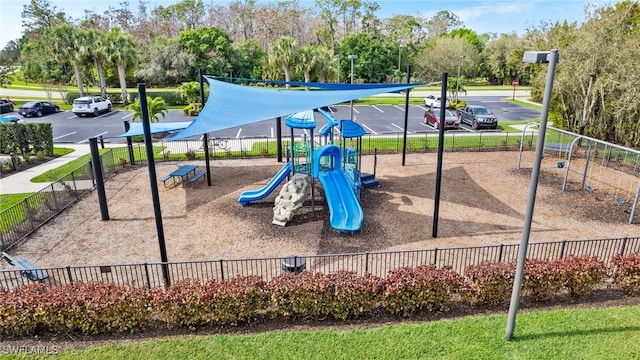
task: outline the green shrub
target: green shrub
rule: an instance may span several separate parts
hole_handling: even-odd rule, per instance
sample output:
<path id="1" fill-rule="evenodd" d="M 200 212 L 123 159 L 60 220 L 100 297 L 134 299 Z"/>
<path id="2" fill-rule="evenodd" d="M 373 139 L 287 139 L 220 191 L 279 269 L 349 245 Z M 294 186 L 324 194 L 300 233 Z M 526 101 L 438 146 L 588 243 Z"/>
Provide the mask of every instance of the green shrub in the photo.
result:
<path id="1" fill-rule="evenodd" d="M 594 256 L 572 256 L 567 258 L 553 261 L 553 265 L 557 268 L 563 279 L 564 286 L 572 297 L 586 296 L 590 294 L 596 286 L 602 282 L 606 275 L 606 267 L 603 261 Z"/>
<path id="2" fill-rule="evenodd" d="M 640 294 L 640 253 L 636 253 L 625 256 L 615 255 L 611 260 L 611 276 L 614 284 L 620 288 L 626 295 L 635 295 Z"/>
<path id="3" fill-rule="evenodd" d="M 464 273 L 470 287 L 466 295 L 473 303 L 494 306 L 502 305 L 508 303 L 512 292 L 516 266 L 516 263 L 512 262 L 507 263 L 503 262 L 493 262 L 487 261 L 479 264 L 469 266 L 465 269 Z"/>
<path id="4" fill-rule="evenodd" d="M 443 311 L 448 311 L 452 298 L 463 286 L 463 278 L 449 267 L 437 269 L 435 265 L 426 265 L 413 268 L 402 268 L 389 272 L 384 281 L 384 307 L 390 314 L 408 316 L 419 310 L 425 309 L 430 312 Z"/>
<path id="5" fill-rule="evenodd" d="M 152 97 L 152 98 L 159 97 L 163 98 L 165 102 L 168 106 L 187 105 L 186 100 L 176 91 L 149 90 L 147 90 L 145 95 Z M 136 92 L 130 94 L 130 102 L 133 103 L 140 95 Z"/>
<path id="6" fill-rule="evenodd" d="M 532 259 L 528 259 L 525 264 L 524 276 L 522 286 L 523 290 L 530 296 L 532 301 L 541 302 L 549 301 L 559 294 L 563 288 L 564 284 L 564 279 L 558 271 L 554 262 Z"/>

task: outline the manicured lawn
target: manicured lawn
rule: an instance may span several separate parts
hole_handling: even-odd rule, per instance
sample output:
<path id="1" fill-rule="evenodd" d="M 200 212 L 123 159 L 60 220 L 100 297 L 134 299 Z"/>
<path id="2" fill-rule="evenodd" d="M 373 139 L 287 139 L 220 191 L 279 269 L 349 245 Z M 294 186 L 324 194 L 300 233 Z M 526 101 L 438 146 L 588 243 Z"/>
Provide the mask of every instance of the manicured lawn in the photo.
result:
<path id="1" fill-rule="evenodd" d="M 506 315 L 477 316 L 415 324 L 397 324 L 372 328 L 361 328 L 341 330 L 328 329 L 324 330 L 280 331 L 243 335 L 186 336 L 178 338 L 153 340 L 139 343 L 125 343 L 94 348 L 83 351 L 72 351 L 59 354 L 61 359 L 168 359 L 366 359 L 588 359 L 640 359 L 640 306 L 590 309 L 575 309 L 538 312 L 520 312 L 518 316 L 513 341 L 505 341 Z"/>

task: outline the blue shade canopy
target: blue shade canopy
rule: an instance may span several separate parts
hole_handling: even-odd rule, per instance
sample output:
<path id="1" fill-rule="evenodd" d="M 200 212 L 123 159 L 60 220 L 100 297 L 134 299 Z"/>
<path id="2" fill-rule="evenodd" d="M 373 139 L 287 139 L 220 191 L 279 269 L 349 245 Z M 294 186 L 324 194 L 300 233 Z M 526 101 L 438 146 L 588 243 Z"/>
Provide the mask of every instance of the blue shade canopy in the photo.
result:
<path id="1" fill-rule="evenodd" d="M 216 131 L 292 114 L 306 110 L 314 109 L 356 99 L 383 93 L 397 92 L 422 85 L 423 84 L 395 84 L 381 87 L 347 90 L 323 90 L 313 91 L 291 90 L 277 90 L 251 86 L 242 86 L 206 78 L 210 86 L 210 91 L 208 99 L 203 109 L 190 126 L 169 138 L 169 140 L 178 140 Z"/>
<path id="2" fill-rule="evenodd" d="M 341 133 L 343 138 L 352 138 L 364 136 L 366 132 L 360 125 L 353 121 L 349 120 L 341 120 Z"/>
<path id="3" fill-rule="evenodd" d="M 3 116 L 1 117 L 0 118 L 0 122 L 16 122 L 21 120 L 21 118 L 14 116 Z"/>
<path id="4" fill-rule="evenodd" d="M 154 123 L 150 123 L 150 128 L 151 134 L 155 134 L 168 132 L 180 130 L 186 128 L 193 122 L 189 121 L 190 122 L 176 122 Z M 143 124 L 141 123 L 130 123 L 130 129 L 125 133 L 121 135 L 114 137 L 122 137 L 137 136 L 144 135 Z"/>
<path id="5" fill-rule="evenodd" d="M 302 129 L 313 129 L 316 127 L 315 116 L 313 110 L 308 110 L 300 112 L 290 115 L 285 121 L 285 125 L 291 128 Z"/>

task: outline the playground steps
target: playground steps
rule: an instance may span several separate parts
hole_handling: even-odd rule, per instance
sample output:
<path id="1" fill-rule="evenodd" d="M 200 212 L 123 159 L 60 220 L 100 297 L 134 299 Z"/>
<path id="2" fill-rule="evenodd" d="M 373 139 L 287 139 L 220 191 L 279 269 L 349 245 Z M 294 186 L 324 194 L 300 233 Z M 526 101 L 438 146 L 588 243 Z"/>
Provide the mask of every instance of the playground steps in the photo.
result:
<path id="1" fill-rule="evenodd" d="M 379 185 L 379 181 L 377 180 L 373 174 L 362 173 L 361 176 L 361 182 L 363 187 L 365 188 L 369 188 L 374 187 Z"/>

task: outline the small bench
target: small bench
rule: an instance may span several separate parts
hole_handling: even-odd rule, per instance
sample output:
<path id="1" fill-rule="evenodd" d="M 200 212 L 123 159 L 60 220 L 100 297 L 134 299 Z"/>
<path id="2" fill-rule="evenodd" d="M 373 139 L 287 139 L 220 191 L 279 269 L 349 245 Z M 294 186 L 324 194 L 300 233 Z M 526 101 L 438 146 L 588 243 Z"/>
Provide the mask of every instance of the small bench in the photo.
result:
<path id="1" fill-rule="evenodd" d="M 18 258 L 14 258 L 5 252 L 2 252 L 2 256 L 8 263 L 17 267 L 21 270 L 20 273 L 28 278 L 33 281 L 41 282 L 48 278 L 49 276 L 46 270 L 40 268 L 35 264 L 29 260 L 23 257 Z"/>
<path id="2" fill-rule="evenodd" d="M 205 176 L 206 176 L 206 171 L 202 171 L 196 174 L 196 175 L 192 177 L 188 180 L 192 187 L 193 187 L 195 182 L 201 178 Z"/>

